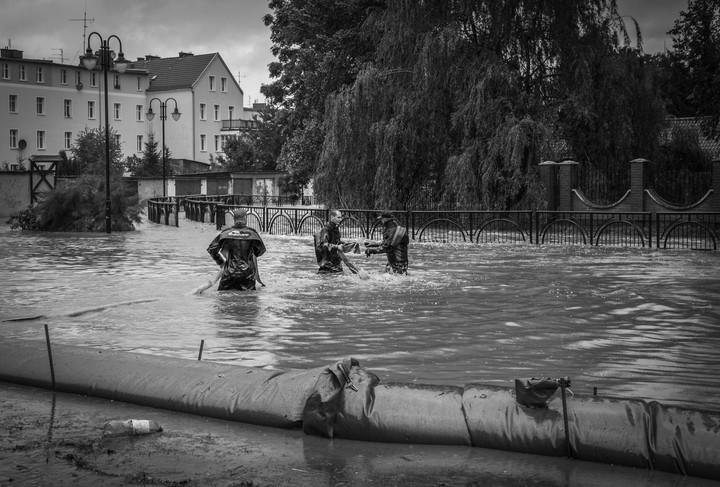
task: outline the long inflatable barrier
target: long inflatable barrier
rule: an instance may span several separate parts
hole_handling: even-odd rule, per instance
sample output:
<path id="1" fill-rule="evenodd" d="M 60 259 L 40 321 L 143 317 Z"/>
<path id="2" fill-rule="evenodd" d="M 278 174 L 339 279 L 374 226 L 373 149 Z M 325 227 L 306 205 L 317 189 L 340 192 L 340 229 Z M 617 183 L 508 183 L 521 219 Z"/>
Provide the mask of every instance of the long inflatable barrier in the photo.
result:
<path id="1" fill-rule="evenodd" d="M 665 406 L 657 402 L 575 394 L 567 399 L 565 407 L 556 393 L 544 407 L 534 408 L 519 405 L 514 389 L 473 384 L 462 387 L 380 382 L 377 376 L 361 367 L 354 358 L 309 370 L 267 370 L 218 363 L 54 344 L 51 351 L 52 367 L 49 362 L 49 349 L 43 341 L 13 340 L 0 342 L 0 381 L 35 386 L 193 414 L 272 427 L 302 429 L 306 434 L 369 441 L 433 444 L 464 445 L 551 456 L 568 456 L 579 459 L 720 480 L 720 413 Z"/>

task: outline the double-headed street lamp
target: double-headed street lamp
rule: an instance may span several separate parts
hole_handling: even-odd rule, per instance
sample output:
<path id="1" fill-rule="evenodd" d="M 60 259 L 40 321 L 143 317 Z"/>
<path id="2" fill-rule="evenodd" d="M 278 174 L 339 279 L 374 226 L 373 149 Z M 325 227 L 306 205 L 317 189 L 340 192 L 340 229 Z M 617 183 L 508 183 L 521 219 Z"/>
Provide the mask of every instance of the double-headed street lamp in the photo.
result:
<path id="1" fill-rule="evenodd" d="M 110 148 L 108 86 L 108 71 L 114 66 L 118 73 L 122 74 L 127 70 L 129 63 L 124 57 L 121 40 L 116 35 L 112 35 L 105 39 L 97 32 L 92 32 L 88 37 L 88 42 L 85 56 L 81 56 L 81 60 L 85 68 L 92 71 L 99 61 L 103 72 L 105 89 L 104 97 L 105 119 L 105 140 L 106 172 L 106 232 L 111 234 L 111 203 L 110 180 Z M 119 47 L 118 57 L 113 61 L 113 54 L 109 47 L 109 41 L 113 38 L 117 40 Z M 99 50 L 94 53 L 90 46 L 90 43 L 93 36 L 97 36 L 100 40 L 101 45 Z"/>
<path id="2" fill-rule="evenodd" d="M 167 152 L 165 146 L 165 122 L 167 118 L 167 103 L 171 100 L 174 102 L 175 106 L 172 116 L 175 121 L 179 120 L 181 114 L 178 110 L 177 102 L 174 98 L 170 97 L 163 101 L 158 98 L 152 98 L 149 103 L 148 110 L 146 114 L 147 119 L 151 122 L 154 118 L 155 114 L 152 110 L 152 104 L 156 99 L 160 104 L 160 118 L 162 122 L 162 165 L 163 187 L 163 197 L 166 197 L 166 164 Z"/>

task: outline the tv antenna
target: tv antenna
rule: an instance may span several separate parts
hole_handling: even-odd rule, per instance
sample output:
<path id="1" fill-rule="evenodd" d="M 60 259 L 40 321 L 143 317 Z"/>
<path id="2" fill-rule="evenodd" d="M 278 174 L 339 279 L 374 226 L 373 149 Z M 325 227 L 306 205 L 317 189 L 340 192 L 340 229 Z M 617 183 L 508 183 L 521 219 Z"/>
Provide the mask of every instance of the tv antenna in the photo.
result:
<path id="1" fill-rule="evenodd" d="M 65 63 L 64 50 L 61 48 L 55 48 L 52 50 L 57 51 L 59 51 L 59 55 L 60 63 L 63 64 Z M 55 57 L 54 55 L 53 57 Z"/>
<path id="2" fill-rule="evenodd" d="M 71 21 L 82 21 L 83 23 L 83 43 L 81 53 L 85 53 L 86 43 L 86 34 L 87 28 L 89 23 L 93 23 L 95 20 L 94 18 L 88 19 L 87 16 L 87 12 L 85 9 L 84 15 L 82 19 L 68 19 Z"/>

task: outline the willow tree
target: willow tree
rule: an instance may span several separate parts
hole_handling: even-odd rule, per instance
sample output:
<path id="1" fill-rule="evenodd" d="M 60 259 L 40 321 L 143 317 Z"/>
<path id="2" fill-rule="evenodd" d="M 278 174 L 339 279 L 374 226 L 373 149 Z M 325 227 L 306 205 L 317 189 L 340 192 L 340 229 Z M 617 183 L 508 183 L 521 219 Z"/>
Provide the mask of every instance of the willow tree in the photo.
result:
<path id="1" fill-rule="evenodd" d="M 640 88 L 627 88 L 627 74 L 644 81 L 642 64 L 628 65 L 629 56 L 622 53 L 628 37 L 614 0 L 455 0 L 391 0 L 375 24 L 364 26 L 379 34 L 372 60 L 364 65 L 354 82 L 329 95 L 324 111 L 324 141 L 315 173 L 315 191 L 323 201 L 348 206 L 406 207 L 417 193 L 430 188 L 444 192 L 447 203 L 456 206 L 503 209 L 528 207 L 542 204 L 536 166 L 549 140 L 565 139 L 577 152 L 606 161 L 624 158 L 639 145 L 651 146 L 652 134 L 634 145 L 641 123 L 660 124 L 661 111 L 646 83 Z M 606 141 L 587 141 L 597 133 L 608 136 Z M 638 95 L 643 101 L 631 103 Z"/>
<path id="2" fill-rule="evenodd" d="M 285 141 L 278 157 L 278 168 L 287 172 L 287 190 L 297 190 L 313 177 L 324 134 L 322 123 L 326 98 L 354 81 L 362 64 L 370 58 L 375 45 L 363 27 L 368 18 L 384 8 L 385 0 L 337 0 L 330 2 L 323 0 L 270 0 L 269 5 L 272 12 L 262 19 L 271 28 L 272 51 L 278 60 L 269 65 L 269 75 L 275 81 L 261 88 L 269 103 L 277 109 L 275 120 Z"/>

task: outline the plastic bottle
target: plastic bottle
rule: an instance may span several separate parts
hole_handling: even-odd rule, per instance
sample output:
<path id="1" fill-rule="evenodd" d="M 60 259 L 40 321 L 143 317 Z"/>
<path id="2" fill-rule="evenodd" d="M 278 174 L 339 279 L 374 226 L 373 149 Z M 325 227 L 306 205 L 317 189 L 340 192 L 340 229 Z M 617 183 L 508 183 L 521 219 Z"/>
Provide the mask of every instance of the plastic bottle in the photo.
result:
<path id="1" fill-rule="evenodd" d="M 108 437 L 128 436 L 148 434 L 162 432 L 163 428 L 156 422 L 151 420 L 142 420 L 130 419 L 128 420 L 112 420 L 105 423 L 103 427 L 103 436 Z"/>

